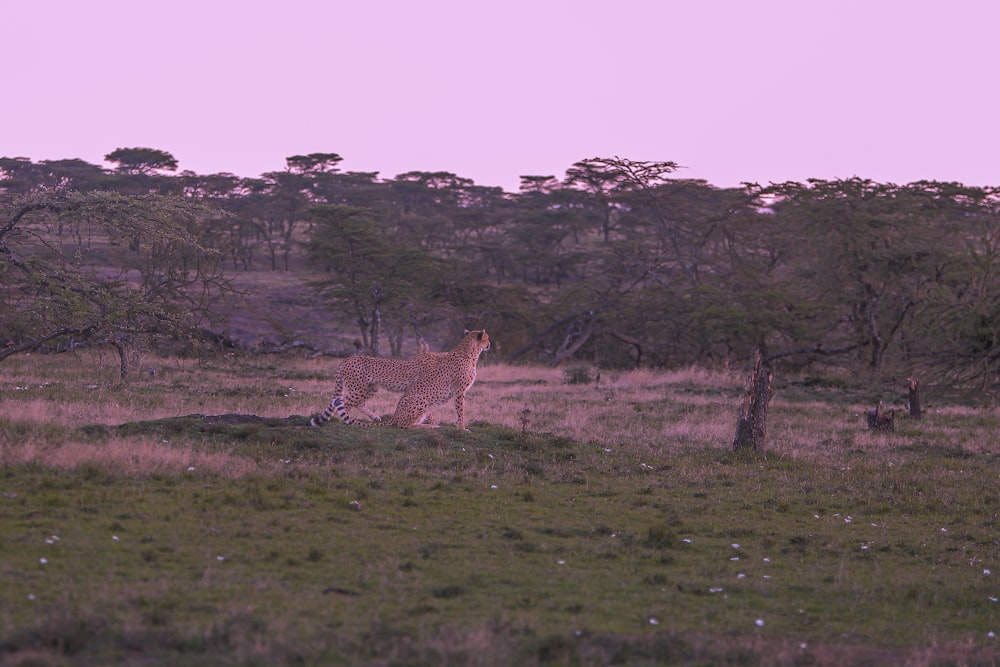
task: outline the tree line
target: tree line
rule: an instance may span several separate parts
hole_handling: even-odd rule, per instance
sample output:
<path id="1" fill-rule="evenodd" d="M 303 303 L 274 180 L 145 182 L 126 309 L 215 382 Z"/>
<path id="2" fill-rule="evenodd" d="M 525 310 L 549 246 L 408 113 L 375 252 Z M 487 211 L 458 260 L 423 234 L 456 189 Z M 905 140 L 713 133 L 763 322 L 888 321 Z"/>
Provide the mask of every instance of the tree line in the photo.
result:
<path id="1" fill-rule="evenodd" d="M 0 157 L 0 253 L 4 256 L 1 324 L 13 348 L 59 332 L 52 322 L 100 322 L 98 340 L 205 325 L 213 316 L 210 297 L 225 293 L 227 277 L 245 271 L 285 271 L 305 263 L 310 269 L 305 285 L 340 319 L 354 323 L 363 345 L 377 354 L 399 354 L 408 332 L 441 333 L 472 325 L 500 333 L 506 359 L 557 364 L 574 360 L 619 367 L 743 363 L 758 347 L 768 365 L 832 367 L 874 380 L 920 373 L 948 383 L 994 384 L 1000 347 L 1000 203 L 997 188 L 928 181 L 899 185 L 855 178 L 719 188 L 700 180 L 677 178 L 677 164 L 612 158 L 584 159 L 568 167 L 564 175 L 523 175 L 518 193 L 482 186 L 452 173 L 414 171 L 383 179 L 377 173 L 342 171 L 342 157 L 332 152 L 290 156 L 285 169 L 250 178 L 177 172 L 177 160 L 162 150 L 135 148 L 108 153 L 109 170 L 78 160 L 39 161 Z M 138 318 L 134 307 L 80 306 L 81 293 L 43 314 L 38 295 L 63 294 L 51 275 L 42 280 L 35 265 L 48 254 L 49 267 L 89 275 L 93 294 L 160 294 L 157 311 Z M 115 275 L 86 271 L 85 234 L 94 224 L 118 238 Z"/>

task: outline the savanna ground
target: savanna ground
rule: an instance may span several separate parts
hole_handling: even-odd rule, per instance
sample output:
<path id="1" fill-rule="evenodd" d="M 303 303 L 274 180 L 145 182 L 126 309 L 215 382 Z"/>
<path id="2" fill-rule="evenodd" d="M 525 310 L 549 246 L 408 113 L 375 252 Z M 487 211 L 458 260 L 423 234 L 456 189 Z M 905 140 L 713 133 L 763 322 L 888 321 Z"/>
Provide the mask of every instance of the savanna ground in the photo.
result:
<path id="1" fill-rule="evenodd" d="M 35 355 L 7 360 L 0 370 L 0 662 L 11 665 L 330 664 L 334 665 L 995 664 L 1000 660 L 1000 533 L 1000 410 L 926 392 L 927 414 L 918 422 L 898 416 L 896 434 L 870 435 L 861 413 L 881 399 L 898 405 L 901 397 L 853 390 L 843 383 L 776 377 L 765 455 L 741 456 L 730 452 L 743 383 L 738 372 L 603 372 L 598 382 L 571 384 L 589 371 L 495 366 L 485 357 L 466 405 L 471 431 L 348 427 L 308 428 L 308 416 L 326 406 L 337 360 L 276 357 L 145 360 L 157 370 L 120 383 L 115 357 Z M 389 414 L 396 396 L 382 393 L 370 406 Z M 454 410 L 443 405 L 434 419 L 453 423 Z"/>

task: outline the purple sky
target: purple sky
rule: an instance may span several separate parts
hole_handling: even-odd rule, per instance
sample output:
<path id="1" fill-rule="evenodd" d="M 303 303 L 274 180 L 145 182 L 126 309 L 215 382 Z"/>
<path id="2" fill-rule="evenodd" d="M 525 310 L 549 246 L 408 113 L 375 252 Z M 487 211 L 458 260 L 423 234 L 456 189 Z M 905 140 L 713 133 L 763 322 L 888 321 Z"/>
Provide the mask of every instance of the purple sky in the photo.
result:
<path id="1" fill-rule="evenodd" d="M 520 174 L 562 176 L 573 162 L 594 156 L 617 156 L 639 160 L 672 160 L 686 167 L 677 175 L 728 187 L 740 183 L 860 176 L 899 184 L 922 179 L 955 180 L 971 185 L 1000 185 L 1000 3 L 993 0 L 707 0 L 505 0 L 499 3 L 474 0 L 169 0 L 0 0 L 5 67 L 0 120 L 0 156 L 45 159 L 79 158 L 100 165 L 104 155 L 119 147 L 149 147 L 171 152 L 185 171 L 251 176 L 284 168 L 287 155 L 332 151 L 344 156 L 343 170 L 380 172 L 386 179 L 409 170 L 450 171 L 483 184 L 517 190 Z"/>

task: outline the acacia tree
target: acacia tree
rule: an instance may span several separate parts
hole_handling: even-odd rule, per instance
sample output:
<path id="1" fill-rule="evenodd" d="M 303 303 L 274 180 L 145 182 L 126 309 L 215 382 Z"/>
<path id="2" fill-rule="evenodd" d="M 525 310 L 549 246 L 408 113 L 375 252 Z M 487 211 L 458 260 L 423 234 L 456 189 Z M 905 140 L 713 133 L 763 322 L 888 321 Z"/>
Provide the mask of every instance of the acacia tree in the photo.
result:
<path id="1" fill-rule="evenodd" d="M 160 171 L 175 171 L 178 166 L 178 162 L 174 156 L 168 152 L 156 149 L 146 148 L 119 148 L 103 157 L 106 161 L 118 164 L 117 171 L 124 174 L 143 175 L 150 175 Z"/>
<path id="2" fill-rule="evenodd" d="M 398 345 L 402 330 L 410 323 L 408 313 L 422 308 L 430 300 L 440 262 L 425 250 L 393 241 L 367 209 L 334 205 L 320 205 L 312 208 L 310 213 L 313 229 L 308 246 L 309 257 L 326 271 L 327 277 L 311 282 L 311 287 L 325 297 L 330 308 L 351 315 L 358 324 L 363 344 L 375 356 L 379 356 L 384 320 L 388 320 L 393 354 L 399 354 Z"/>
<path id="3" fill-rule="evenodd" d="M 219 266 L 220 253 L 201 235 L 206 220 L 218 214 L 190 200 L 152 195 L 128 196 L 108 192 L 78 193 L 42 193 L 24 196 L 5 196 L 0 201 L 0 330 L 7 336 L 0 358 L 38 350 L 66 350 L 80 347 L 109 345 L 119 353 L 123 378 L 128 372 L 128 350 L 161 337 L 190 336 L 212 321 L 214 298 L 231 290 Z M 61 224 L 85 227 L 85 233 L 59 239 L 53 231 Z M 136 250 L 119 243 L 123 239 L 142 238 L 142 244 Z"/>
<path id="4" fill-rule="evenodd" d="M 601 231 L 604 243 L 609 243 L 611 232 L 615 225 L 616 212 L 621 208 L 621 196 L 625 193 L 638 189 L 649 189 L 666 181 L 666 176 L 677 169 L 678 165 L 673 162 L 657 162 L 635 161 L 614 157 L 616 158 L 593 158 L 574 163 L 566 172 L 565 183 L 567 187 L 578 189 L 590 195 L 596 203 L 599 215 Z"/>
<path id="5" fill-rule="evenodd" d="M 303 174 L 310 173 L 336 173 L 339 169 L 339 163 L 343 161 L 342 157 L 335 153 L 311 153 L 306 155 L 300 155 L 290 156 L 286 158 L 286 163 L 287 167 L 290 172 Z"/>
<path id="6" fill-rule="evenodd" d="M 835 181 L 811 180 L 806 184 L 788 183 L 761 189 L 761 195 L 773 201 L 772 207 L 787 235 L 791 235 L 788 280 L 803 289 L 787 307 L 795 309 L 803 323 L 807 317 L 812 324 L 800 334 L 815 339 L 801 350 L 856 352 L 874 379 L 880 375 L 890 352 L 907 365 L 912 365 L 912 346 L 926 347 L 931 330 L 914 327 L 915 315 L 926 309 L 931 300 L 953 277 L 957 264 L 956 244 L 968 239 L 968 222 L 976 218 L 980 203 L 964 189 L 926 182 L 901 186 L 856 178 Z"/>
<path id="7" fill-rule="evenodd" d="M 993 385 L 1000 379 L 1000 188 L 976 188 L 954 183 L 920 183 L 927 199 L 950 202 L 956 220 L 950 225 L 946 243 L 936 244 L 949 248 L 948 261 L 939 272 L 939 277 L 914 315 L 914 329 L 923 333 L 907 341 L 919 371 L 929 373 L 938 380 L 956 384 L 975 383 L 982 387 Z"/>
<path id="8" fill-rule="evenodd" d="M 45 160 L 35 163 L 26 158 L 15 158 L 1 157 L 0 162 L 0 188 L 7 192 L 25 194 L 43 187 L 50 189 L 84 191 L 107 188 L 108 177 L 102 168 L 79 159 Z"/>
<path id="9" fill-rule="evenodd" d="M 259 228 L 270 256 L 272 270 L 279 270 L 278 257 L 280 251 L 282 268 L 288 270 L 291 255 L 297 244 L 296 237 L 300 224 L 308 220 L 310 207 L 315 204 L 326 203 L 325 191 L 339 170 L 339 164 L 344 158 L 334 153 L 313 153 L 306 155 L 295 155 L 286 158 L 286 171 L 267 172 L 259 179 L 248 180 L 251 194 L 244 210 L 260 220 Z"/>
<path id="10" fill-rule="evenodd" d="M 751 198 L 744 189 L 718 189 L 703 181 L 671 179 L 678 166 L 675 162 L 635 161 L 616 157 L 592 159 L 578 163 L 568 172 L 570 182 L 586 189 L 595 200 L 604 202 L 613 212 L 613 226 L 603 225 L 604 254 L 589 253 L 594 294 L 603 295 L 579 310 L 587 315 L 571 325 L 587 333 L 592 312 L 614 324 L 622 342 L 641 341 L 646 358 L 660 364 L 671 358 L 693 360 L 716 354 L 729 356 L 735 346 L 742 347 L 745 334 L 758 327 L 743 327 L 744 331 L 734 332 L 730 324 L 744 322 L 747 309 L 742 298 L 733 298 L 737 291 L 745 294 L 754 286 L 736 283 L 735 258 L 740 254 L 756 258 L 756 245 L 748 246 L 756 221 Z M 614 304 L 613 312 L 603 310 L 602 303 Z M 538 197 L 532 190 L 525 194 Z"/>

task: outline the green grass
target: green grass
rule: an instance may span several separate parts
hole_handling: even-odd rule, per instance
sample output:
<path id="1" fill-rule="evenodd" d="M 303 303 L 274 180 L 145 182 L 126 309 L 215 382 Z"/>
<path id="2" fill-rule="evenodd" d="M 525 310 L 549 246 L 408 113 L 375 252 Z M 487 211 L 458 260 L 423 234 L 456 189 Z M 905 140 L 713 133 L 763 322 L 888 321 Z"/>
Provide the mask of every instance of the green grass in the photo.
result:
<path id="1" fill-rule="evenodd" d="M 957 457 L 946 452 L 891 466 L 860 452 L 841 471 L 783 458 L 743 459 L 727 452 L 687 452 L 636 465 L 628 453 L 475 424 L 472 436 L 449 429 L 412 433 L 380 428 L 370 442 L 357 442 L 357 429 L 306 430 L 304 419 L 260 425 L 205 425 L 195 430 L 196 417 L 147 423 L 149 432 L 196 439 L 199 447 L 232 447 L 232 454 L 262 458 L 276 441 L 277 461 L 289 461 L 283 471 L 234 479 L 185 470 L 172 475 L 120 476 L 91 465 L 61 472 L 25 464 L 3 470 L 0 508 L 4 651 L 32 650 L 91 664 L 138 655 L 152 662 L 224 661 L 437 664 L 442 660 L 483 664 L 573 662 L 596 664 L 630 655 L 626 662 L 757 661 L 774 645 L 805 644 L 798 657 L 841 643 L 899 651 L 930 645 L 992 649 L 986 634 L 1000 627 L 997 578 L 983 573 L 998 561 L 995 487 L 1000 469 L 996 457 Z"/>
<path id="2" fill-rule="evenodd" d="M 306 416 L 206 418 L 195 414 L 112 425 L 81 423 L 67 426 L 0 418 L 0 450 L 8 462 L 0 472 L 0 661 L 10 665 L 199 664 L 547 665 L 770 664 L 997 664 L 1000 626 L 999 455 L 943 441 L 935 421 L 906 424 L 897 436 L 873 436 L 866 447 L 848 435 L 808 436 L 824 455 L 808 456 L 787 444 L 763 457 L 738 457 L 723 443 L 665 447 L 643 442 L 588 442 L 479 421 L 466 433 L 446 426 L 436 430 L 362 429 L 336 425 L 310 430 Z M 124 471 L 96 454 L 148 442 L 188 456 L 146 470 Z M 56 449 L 87 448 L 78 464 L 61 466 L 13 460 L 12 451 L 44 442 Z M 996 428 L 995 414 L 944 414 L 940 429 Z M 666 402 L 696 420 L 701 392 L 686 385 Z M 816 402 L 784 405 L 782 411 L 815 412 L 825 420 L 842 406 Z M 619 412 L 656 418 L 657 402 L 625 400 Z M 216 465 L 223 459 L 249 462 L 235 471 Z"/>

